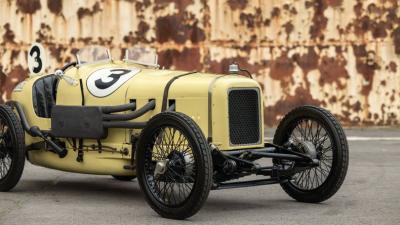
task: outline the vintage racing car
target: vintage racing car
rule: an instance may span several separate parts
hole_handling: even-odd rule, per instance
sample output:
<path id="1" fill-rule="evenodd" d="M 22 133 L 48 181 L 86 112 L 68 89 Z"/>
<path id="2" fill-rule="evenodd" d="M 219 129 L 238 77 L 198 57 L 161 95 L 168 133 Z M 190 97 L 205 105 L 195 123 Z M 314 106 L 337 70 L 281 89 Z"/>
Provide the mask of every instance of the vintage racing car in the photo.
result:
<path id="1" fill-rule="evenodd" d="M 261 88 L 257 82 L 242 74 L 243 70 L 236 64 L 230 65 L 228 74 L 212 74 L 167 70 L 159 68 L 155 52 L 145 48 L 127 48 L 124 60 L 114 60 L 107 49 L 96 46 L 84 47 L 76 56 L 76 60 L 48 75 L 42 75 L 45 61 L 43 46 L 35 43 L 28 52 L 28 59 L 31 76 L 17 85 L 13 91 L 11 100 L 0 106 L 0 191 L 8 191 L 17 184 L 23 171 L 25 158 L 33 164 L 59 170 L 87 174 L 110 175 L 121 181 L 128 181 L 137 178 L 148 203 L 160 216 L 176 219 L 185 219 L 195 214 L 202 207 L 211 190 L 273 184 L 278 183 L 293 198 L 299 201 L 314 203 L 324 201 L 336 193 L 344 181 L 348 165 L 348 144 L 341 125 L 329 111 L 313 106 L 304 106 L 293 109 L 281 120 L 271 143 L 264 142 L 264 111 Z"/>

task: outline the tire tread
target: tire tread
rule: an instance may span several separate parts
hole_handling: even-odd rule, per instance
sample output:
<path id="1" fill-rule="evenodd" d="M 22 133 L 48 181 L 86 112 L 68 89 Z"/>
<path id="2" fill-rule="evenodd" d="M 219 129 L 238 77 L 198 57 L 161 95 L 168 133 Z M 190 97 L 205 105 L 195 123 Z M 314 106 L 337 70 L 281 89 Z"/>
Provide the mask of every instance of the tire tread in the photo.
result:
<path id="1" fill-rule="evenodd" d="M 306 202 L 315 203 L 324 201 L 328 199 L 334 195 L 339 189 L 343 183 L 347 173 L 349 160 L 348 145 L 345 133 L 339 121 L 335 118 L 333 114 L 327 110 L 316 106 L 310 105 L 306 105 L 295 108 L 291 111 L 283 118 L 281 124 L 280 122 L 278 126 L 274 138 L 274 144 L 285 127 L 286 124 L 282 122 L 296 116 L 300 113 L 305 110 L 312 110 L 318 113 L 324 117 L 325 120 L 333 126 L 334 130 L 338 136 L 339 149 L 341 149 L 341 165 L 339 165 L 340 170 L 338 175 L 332 187 L 325 188 L 321 194 L 317 195 L 300 195 L 296 192 L 293 191 L 291 187 L 284 183 L 281 185 L 285 192 L 295 199 L 302 202 Z"/>
<path id="2" fill-rule="evenodd" d="M 189 128 L 188 130 L 193 132 L 194 140 L 198 143 L 200 151 L 200 155 L 204 163 L 204 171 L 205 175 L 204 186 L 198 198 L 199 201 L 186 204 L 193 204 L 187 207 L 186 207 L 178 213 L 175 213 L 173 209 L 168 212 L 161 210 L 150 200 L 146 198 L 152 208 L 163 217 L 174 219 L 185 219 L 192 216 L 200 210 L 207 198 L 209 194 L 211 188 L 212 182 L 212 174 L 213 170 L 211 154 L 209 150 L 208 144 L 203 133 L 198 125 L 188 116 L 180 112 L 169 111 L 163 112 L 152 118 L 148 123 L 149 125 L 162 117 L 171 117 L 185 124 Z M 138 183 L 141 183 L 140 178 Z M 143 132 L 147 128 L 144 128 Z M 138 174 L 138 179 L 140 176 Z M 138 157 L 135 158 L 138 159 Z"/>

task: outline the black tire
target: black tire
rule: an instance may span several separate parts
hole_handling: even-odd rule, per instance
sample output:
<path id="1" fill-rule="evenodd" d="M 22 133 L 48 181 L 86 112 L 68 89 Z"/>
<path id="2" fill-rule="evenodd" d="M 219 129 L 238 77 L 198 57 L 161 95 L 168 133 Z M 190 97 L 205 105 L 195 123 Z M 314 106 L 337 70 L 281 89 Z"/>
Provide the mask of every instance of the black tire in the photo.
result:
<path id="1" fill-rule="evenodd" d="M 184 219 L 192 216 L 199 211 L 206 200 L 210 191 L 212 183 L 212 161 L 210 149 L 201 130 L 195 122 L 189 117 L 184 114 L 177 112 L 164 112 L 155 116 L 149 121 L 147 126 L 143 130 L 138 145 L 138 150 L 136 154 L 137 172 L 138 180 L 142 190 L 144 191 L 147 201 L 156 212 L 163 217 L 174 219 Z M 156 174 L 156 167 L 160 164 L 165 163 L 163 168 L 166 170 L 161 174 Z M 175 195 L 177 187 L 182 195 Z M 165 140 L 172 135 L 168 144 Z M 175 133 L 179 133 L 179 137 L 175 137 Z M 157 153 L 152 149 L 159 149 Z M 178 138 L 179 144 L 174 141 Z M 182 148 L 187 148 L 181 152 Z M 181 193 L 181 186 L 183 190 Z"/>
<path id="2" fill-rule="evenodd" d="M 349 156 L 347 139 L 343 130 L 340 124 L 330 112 L 321 108 L 313 106 L 302 106 L 293 110 L 286 115 L 280 123 L 275 133 L 273 142 L 278 145 L 283 145 L 297 132 L 298 126 L 304 127 L 302 123 L 306 123 L 305 127 L 310 126 L 312 134 L 319 134 L 318 137 L 311 138 L 311 134 L 299 132 L 299 136 L 304 135 L 305 139 L 309 139 L 316 149 L 317 154 L 321 157 L 320 162 L 320 166 L 314 169 L 314 176 L 319 172 L 322 179 L 318 180 L 318 174 L 315 186 L 313 182 L 310 188 L 307 180 L 307 186 L 303 183 L 307 175 L 307 170 L 301 175 L 294 175 L 286 182 L 280 184 L 287 194 L 298 201 L 302 202 L 317 203 L 328 199 L 336 193 L 341 186 L 347 173 Z M 321 133 L 323 128 L 325 133 L 325 138 L 319 138 Z M 312 169 L 308 169 L 308 177 L 312 174 Z M 314 133 L 313 128 L 313 123 L 317 124 Z M 279 163 L 279 160 L 274 160 L 274 163 Z M 325 147 L 327 142 L 330 147 Z M 324 155 L 329 153 L 329 157 Z"/>
<path id="3" fill-rule="evenodd" d="M 0 105 L 0 192 L 6 192 L 14 188 L 19 181 L 21 177 L 24 168 L 25 160 L 25 134 L 21 124 L 18 118 L 9 106 L 5 105 Z"/>
<path id="4" fill-rule="evenodd" d="M 135 176 L 120 176 L 112 175 L 113 178 L 120 181 L 131 181 L 137 177 Z"/>

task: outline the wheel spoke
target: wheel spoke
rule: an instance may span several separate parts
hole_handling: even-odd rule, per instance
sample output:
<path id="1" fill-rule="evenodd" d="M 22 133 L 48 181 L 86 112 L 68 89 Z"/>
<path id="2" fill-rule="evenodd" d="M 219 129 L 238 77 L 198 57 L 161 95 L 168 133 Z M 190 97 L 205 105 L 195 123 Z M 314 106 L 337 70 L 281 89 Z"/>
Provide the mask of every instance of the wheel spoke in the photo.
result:
<path id="1" fill-rule="evenodd" d="M 306 191 L 315 189 L 322 185 L 326 180 L 330 174 L 332 167 L 332 163 L 334 158 L 333 151 L 334 146 L 332 145 L 331 136 L 324 126 L 322 124 L 315 120 L 307 118 L 303 118 L 298 121 L 287 134 L 288 140 L 292 140 L 293 143 L 306 142 L 311 143 L 309 144 L 314 145 L 317 156 L 320 162 L 318 166 L 309 168 L 293 175 L 289 182 L 298 188 Z M 292 162 L 291 166 L 295 166 L 295 162 Z"/>
<path id="2" fill-rule="evenodd" d="M 186 201 L 191 194 L 194 188 L 195 178 L 197 175 L 194 156 L 192 147 L 187 137 L 178 129 L 174 127 L 166 126 L 160 128 L 155 134 L 148 150 L 145 166 L 146 180 L 154 197 L 164 204 L 171 206 L 176 206 L 181 204 Z M 159 162 L 164 162 L 165 166 L 165 171 L 161 174 L 155 174 L 155 170 L 156 166 L 151 167 L 150 165 L 155 165 Z"/>

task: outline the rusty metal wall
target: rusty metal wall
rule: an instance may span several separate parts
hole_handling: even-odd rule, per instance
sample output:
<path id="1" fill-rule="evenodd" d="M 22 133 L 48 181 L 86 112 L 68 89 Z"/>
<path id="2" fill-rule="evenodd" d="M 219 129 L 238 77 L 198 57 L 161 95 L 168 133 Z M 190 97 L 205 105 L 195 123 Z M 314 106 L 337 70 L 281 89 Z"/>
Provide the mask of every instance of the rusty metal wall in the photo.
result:
<path id="1" fill-rule="evenodd" d="M 0 0 L 0 29 L 1 41 L 0 85 L 1 101 L 7 100 L 15 84 L 27 76 L 26 50 L 33 41 L 42 42 L 51 51 L 50 71 L 70 60 L 80 47 L 90 44 L 98 44 L 110 47 L 114 56 L 123 57 L 121 49 L 138 44 L 157 48 L 160 56 L 160 64 L 167 68 L 224 73 L 230 61 L 236 61 L 256 75 L 264 91 L 266 125 L 273 126 L 289 110 L 297 105 L 314 104 L 328 108 L 346 125 L 400 125 L 400 119 L 400 8 L 397 0 L 203 0 L 85 0 Z"/>

